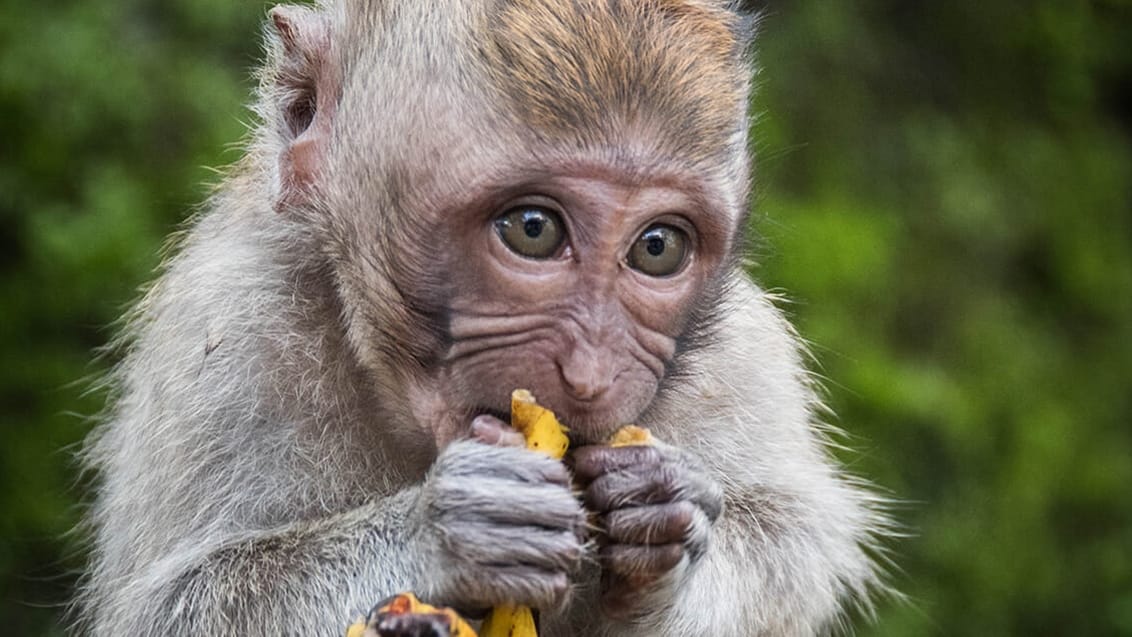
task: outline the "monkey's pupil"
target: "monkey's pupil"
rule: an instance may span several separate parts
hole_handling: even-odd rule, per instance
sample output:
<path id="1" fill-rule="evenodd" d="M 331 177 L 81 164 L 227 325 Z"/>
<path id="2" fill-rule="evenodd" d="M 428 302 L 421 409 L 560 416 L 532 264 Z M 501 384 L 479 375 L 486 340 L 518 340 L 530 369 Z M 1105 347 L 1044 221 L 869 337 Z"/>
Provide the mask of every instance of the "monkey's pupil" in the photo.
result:
<path id="1" fill-rule="evenodd" d="M 529 218 L 524 221 L 524 231 L 527 237 L 532 238 L 537 238 L 542 234 L 543 228 L 543 220 L 538 218 Z"/>
<path id="2" fill-rule="evenodd" d="M 664 224 L 656 224 L 638 236 L 627 256 L 627 265 L 648 275 L 662 277 L 678 272 L 684 262 L 687 251 L 688 236 L 686 232 L 676 227 Z"/>
<path id="3" fill-rule="evenodd" d="M 494 224 L 497 234 L 511 250 L 522 256 L 534 259 L 547 259 L 553 257 L 558 251 L 565 237 L 560 217 L 554 211 L 533 205 L 516 206 L 507 210 L 495 220 Z"/>

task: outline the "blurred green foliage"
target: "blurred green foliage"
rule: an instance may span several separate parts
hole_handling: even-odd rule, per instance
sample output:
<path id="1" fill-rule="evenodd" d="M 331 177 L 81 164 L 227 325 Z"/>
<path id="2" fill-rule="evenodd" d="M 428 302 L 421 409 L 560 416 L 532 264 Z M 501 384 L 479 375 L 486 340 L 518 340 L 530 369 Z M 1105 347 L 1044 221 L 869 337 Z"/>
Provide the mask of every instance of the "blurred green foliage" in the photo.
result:
<path id="1" fill-rule="evenodd" d="M 917 3 L 871 0 L 849 3 L 767 1 L 758 51 L 756 149 L 759 154 L 754 225 L 757 277 L 792 300 L 787 307 L 812 347 L 833 408 L 857 452 L 843 456 L 855 472 L 875 479 L 901 501 L 894 512 L 911 536 L 894 544 L 894 583 L 911 602 L 883 602 L 870 635 L 971 634 L 1132 635 L 1132 187 L 1132 5 L 1127 0 Z M 70 457 L 102 401 L 79 381 L 106 368 L 91 353 L 111 336 L 109 327 L 149 277 L 163 241 L 217 178 L 208 167 L 229 163 L 250 116 L 244 107 L 259 49 L 257 30 L 266 5 L 228 0 L 63 0 L 38 4 L 0 0 L 0 624 L 7 635 L 62 634 L 59 612 L 82 565 L 81 546 L 68 532 L 80 517 L 83 486 Z"/>

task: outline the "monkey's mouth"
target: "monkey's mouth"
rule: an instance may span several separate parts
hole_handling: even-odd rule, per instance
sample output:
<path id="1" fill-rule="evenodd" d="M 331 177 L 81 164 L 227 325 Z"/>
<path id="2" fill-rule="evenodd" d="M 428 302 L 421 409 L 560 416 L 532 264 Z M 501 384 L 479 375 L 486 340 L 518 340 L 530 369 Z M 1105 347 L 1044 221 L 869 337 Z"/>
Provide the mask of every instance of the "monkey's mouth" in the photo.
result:
<path id="1" fill-rule="evenodd" d="M 596 445 L 609 438 L 610 434 L 618 428 L 614 425 L 610 425 L 603 420 L 601 426 L 589 421 L 577 421 L 576 427 L 572 427 L 571 421 L 564 420 L 560 422 L 565 426 L 571 448 L 589 445 Z M 511 424 L 511 412 L 484 405 L 479 405 L 469 412 L 468 422 L 474 420 L 475 416 L 488 415 L 507 424 Z"/>
<path id="2" fill-rule="evenodd" d="M 511 422 L 510 412 L 486 406 L 480 406 L 473 409 L 470 413 L 469 422 L 480 415 L 486 415 L 491 416 L 509 425 Z M 587 444 L 591 444 L 596 441 L 585 435 L 570 427 L 568 422 L 561 423 L 567 427 L 567 432 L 571 442 L 571 447 Z"/>
<path id="3" fill-rule="evenodd" d="M 566 428 L 572 447 L 590 444 L 598 444 L 606 440 L 621 426 L 626 423 L 635 422 L 632 418 L 628 419 L 616 417 L 604 410 L 586 411 L 571 410 L 569 405 L 555 407 L 542 403 L 544 407 L 552 410 Z M 502 408 L 486 405 L 477 405 L 468 412 L 468 422 L 481 415 L 491 416 L 507 424 L 511 423 L 510 407 Z"/>

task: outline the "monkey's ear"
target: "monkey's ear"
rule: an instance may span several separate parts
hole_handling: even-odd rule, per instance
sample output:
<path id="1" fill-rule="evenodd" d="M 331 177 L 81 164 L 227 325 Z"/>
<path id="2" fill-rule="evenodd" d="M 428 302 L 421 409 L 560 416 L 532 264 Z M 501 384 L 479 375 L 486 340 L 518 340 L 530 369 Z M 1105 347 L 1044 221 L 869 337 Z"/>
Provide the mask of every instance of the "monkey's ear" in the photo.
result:
<path id="1" fill-rule="evenodd" d="M 331 57 L 331 25 L 326 14 L 311 8 L 289 5 L 278 5 L 269 12 L 275 30 L 275 71 L 269 80 L 274 84 L 269 92 L 273 97 L 274 121 L 283 145 L 279 158 L 279 179 L 274 208 L 278 211 L 310 202 L 316 195 L 324 165 L 333 116 L 337 106 L 340 82 Z"/>

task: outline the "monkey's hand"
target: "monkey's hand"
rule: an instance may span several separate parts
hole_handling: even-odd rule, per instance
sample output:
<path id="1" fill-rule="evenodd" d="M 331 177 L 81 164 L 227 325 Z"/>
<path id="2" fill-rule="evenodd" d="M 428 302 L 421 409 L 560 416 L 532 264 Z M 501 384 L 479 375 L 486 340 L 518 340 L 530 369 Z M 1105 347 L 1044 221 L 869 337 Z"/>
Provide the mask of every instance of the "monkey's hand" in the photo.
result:
<path id="1" fill-rule="evenodd" d="M 695 458 L 670 445 L 656 442 L 648 445 L 612 446 L 598 445 L 580 447 L 573 452 L 575 477 L 583 487 L 586 506 L 593 512 L 602 531 L 600 555 L 602 566 L 602 603 L 606 613 L 616 618 L 631 619 L 667 605 L 707 549 L 714 523 L 722 511 L 723 501 L 722 489 Z"/>
<path id="2" fill-rule="evenodd" d="M 576 571 L 582 558 L 586 513 L 571 490 L 571 475 L 561 462 L 521 447 L 523 437 L 500 424 L 491 445 L 481 441 L 459 441 L 448 446 L 435 462 L 424 483 L 414 517 L 415 535 L 428 565 L 424 590 L 417 591 L 431 602 L 450 605 L 466 611 L 504 604 L 520 604 L 548 609 L 565 603 L 571 575 Z M 475 429 L 482 441 L 488 437 L 480 434 L 482 426 Z"/>

